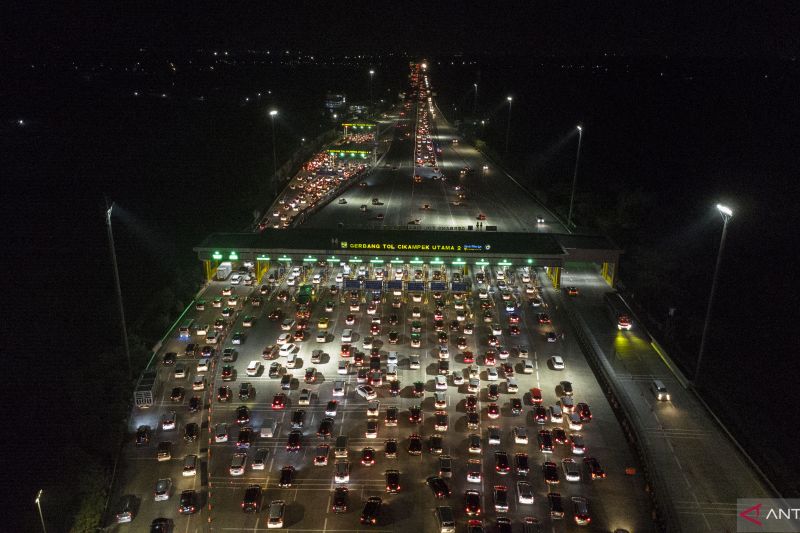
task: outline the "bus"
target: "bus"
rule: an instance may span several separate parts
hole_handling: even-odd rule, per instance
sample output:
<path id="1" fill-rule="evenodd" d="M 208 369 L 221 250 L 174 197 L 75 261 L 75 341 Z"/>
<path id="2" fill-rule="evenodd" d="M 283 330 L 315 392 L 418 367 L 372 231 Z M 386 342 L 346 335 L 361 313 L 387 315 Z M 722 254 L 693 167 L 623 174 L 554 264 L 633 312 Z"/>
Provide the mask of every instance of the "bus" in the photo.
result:
<path id="1" fill-rule="evenodd" d="M 190 338 L 191 334 L 191 329 L 194 323 L 194 319 L 188 319 L 180 326 L 179 333 L 179 338 L 185 340 Z"/>
<path id="2" fill-rule="evenodd" d="M 619 330 L 631 330 L 632 326 L 632 321 L 630 311 L 627 306 L 618 293 L 615 291 L 606 293 L 604 297 L 607 307 L 612 319 Z"/>

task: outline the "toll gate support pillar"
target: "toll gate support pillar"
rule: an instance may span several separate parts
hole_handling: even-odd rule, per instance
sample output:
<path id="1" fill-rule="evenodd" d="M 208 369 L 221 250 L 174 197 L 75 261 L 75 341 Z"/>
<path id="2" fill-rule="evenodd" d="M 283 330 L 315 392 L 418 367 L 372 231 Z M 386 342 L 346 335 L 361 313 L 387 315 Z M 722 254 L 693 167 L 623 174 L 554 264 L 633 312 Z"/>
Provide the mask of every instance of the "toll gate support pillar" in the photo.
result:
<path id="1" fill-rule="evenodd" d="M 553 286 L 556 290 L 560 289 L 560 283 L 561 271 L 560 267 L 556 266 L 554 267 L 545 267 L 545 269 L 547 276 L 550 280 Z"/>
<path id="2" fill-rule="evenodd" d="M 215 261 L 212 266 L 212 261 L 208 260 L 203 260 L 204 272 L 205 278 L 207 282 L 210 282 L 213 278 L 218 266 L 218 262 Z"/>
<path id="3" fill-rule="evenodd" d="M 604 280 L 613 288 L 615 283 L 616 263 L 602 262 L 601 274 Z"/>

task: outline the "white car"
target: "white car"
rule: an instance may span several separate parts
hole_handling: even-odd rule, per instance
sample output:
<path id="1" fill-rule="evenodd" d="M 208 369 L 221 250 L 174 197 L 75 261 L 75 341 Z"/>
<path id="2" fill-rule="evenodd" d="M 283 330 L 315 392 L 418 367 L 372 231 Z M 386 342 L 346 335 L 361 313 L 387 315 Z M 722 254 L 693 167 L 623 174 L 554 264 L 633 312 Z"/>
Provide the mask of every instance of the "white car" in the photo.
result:
<path id="1" fill-rule="evenodd" d="M 566 458 L 562 460 L 562 467 L 564 474 L 565 480 L 572 482 L 580 482 L 581 478 L 581 472 L 580 468 L 575 460 L 571 458 Z"/>
<path id="2" fill-rule="evenodd" d="M 565 366 L 565 365 L 564 361 L 562 357 L 557 355 L 553 355 L 550 359 L 551 364 L 554 370 L 564 370 Z"/>
<path id="3" fill-rule="evenodd" d="M 528 438 L 527 429 L 524 427 L 514 427 L 513 432 L 515 443 L 520 444 L 528 444 Z"/>
<path id="4" fill-rule="evenodd" d="M 348 365 L 347 361 L 341 360 L 340 360 L 338 364 L 338 368 L 337 373 L 340 375 L 347 375 L 348 373 Z"/>
<path id="5" fill-rule="evenodd" d="M 419 293 L 413 293 L 412 296 L 412 301 L 415 303 L 420 303 L 422 300 L 422 295 Z"/>
<path id="6" fill-rule="evenodd" d="M 534 504 L 534 497 L 532 489 L 530 483 L 523 481 L 518 481 L 517 483 L 518 503 L 523 504 Z"/>
<path id="7" fill-rule="evenodd" d="M 459 386 L 464 384 L 465 383 L 465 379 L 462 373 L 454 371 L 452 375 L 453 383 L 454 385 Z"/>
<path id="8" fill-rule="evenodd" d="M 228 429 L 226 423 L 219 423 L 215 425 L 214 433 L 215 435 L 215 443 L 223 443 L 228 442 Z"/>
<path id="9" fill-rule="evenodd" d="M 291 352 L 287 354 L 286 367 L 291 369 L 296 368 L 299 361 L 298 356 L 297 358 L 297 353 L 293 352 Z"/>
<path id="10" fill-rule="evenodd" d="M 172 482 L 171 478 L 162 478 L 157 481 L 154 492 L 154 501 L 165 501 L 169 499 Z"/>
<path id="11" fill-rule="evenodd" d="M 192 390 L 197 391 L 201 391 L 205 390 L 205 383 L 206 385 L 205 375 L 201 374 L 197 374 L 193 379 L 192 386 Z"/>
<path id="12" fill-rule="evenodd" d="M 209 368 L 210 360 L 210 358 L 202 358 L 198 361 L 197 368 L 197 372 L 207 372 Z"/>
<path id="13" fill-rule="evenodd" d="M 316 336 L 316 342 L 321 343 L 325 343 L 327 340 L 327 335 L 325 331 L 318 331 L 317 335 Z"/>
<path id="14" fill-rule="evenodd" d="M 175 411 L 169 411 L 162 416 L 161 424 L 162 430 L 174 430 L 176 426 L 176 415 Z"/>
<path id="15" fill-rule="evenodd" d="M 209 330 L 209 326 L 206 324 L 202 324 L 197 326 L 196 330 L 196 334 L 199 336 L 206 336 Z"/>
<path id="16" fill-rule="evenodd" d="M 471 483 L 481 483 L 482 479 L 481 468 L 481 464 L 480 460 L 474 459 L 468 460 L 467 481 Z"/>
<path id="17" fill-rule="evenodd" d="M 449 358 L 449 350 L 447 346 L 442 346 L 439 348 L 438 355 L 438 359 L 443 360 L 448 360 Z"/>
<path id="18" fill-rule="evenodd" d="M 479 298 L 482 299 L 488 299 L 488 292 L 485 288 L 481 288 L 479 291 Z"/>
<path id="19" fill-rule="evenodd" d="M 469 335 L 473 334 L 473 327 L 470 326 L 472 325 L 465 325 L 463 331 L 465 335 Z"/>
<path id="20" fill-rule="evenodd" d="M 290 331 L 296 322 L 291 318 L 287 318 L 282 321 L 281 326 L 281 330 L 286 331 Z"/>
<path id="21" fill-rule="evenodd" d="M 437 375 L 435 378 L 435 386 L 436 390 L 446 390 L 447 388 L 447 384 L 446 377 L 442 375 Z"/>
<path id="22" fill-rule="evenodd" d="M 345 395 L 345 382 L 343 381 L 335 381 L 333 387 L 332 396 L 336 397 L 340 397 Z"/>
<path id="23" fill-rule="evenodd" d="M 420 362 L 419 355 L 413 355 L 409 357 L 409 368 L 413 370 L 414 369 L 420 369 Z"/>
<path id="24" fill-rule="evenodd" d="M 365 336 L 363 339 L 362 343 L 363 349 L 368 350 L 370 350 L 373 346 L 374 338 L 371 336 Z"/>
<path id="25" fill-rule="evenodd" d="M 525 286 L 525 290 L 526 294 L 534 294 L 535 292 L 535 290 L 533 286 L 529 284 Z"/>
<path id="26" fill-rule="evenodd" d="M 302 389 L 298 400 L 298 404 L 301 405 L 306 405 L 306 406 L 310 404 L 311 394 L 311 392 L 307 389 Z"/>
<path id="27" fill-rule="evenodd" d="M 232 285 L 236 285 L 240 284 L 242 280 L 242 276 L 236 274 L 232 276 L 231 275 L 230 282 Z"/>
<path id="28" fill-rule="evenodd" d="M 336 283 L 343 283 L 343 275 L 340 273 L 336 275 L 335 279 Z"/>
<path id="29" fill-rule="evenodd" d="M 285 357 L 292 353 L 294 353 L 297 348 L 297 346 L 293 343 L 287 343 L 282 345 L 279 351 L 279 355 Z"/>
<path id="30" fill-rule="evenodd" d="M 379 414 L 380 405 L 380 401 L 375 400 L 369 402 L 367 409 L 367 417 L 377 417 Z"/>
<path id="31" fill-rule="evenodd" d="M 534 366 L 532 361 L 526 359 L 526 360 L 523 361 L 523 373 L 526 374 L 532 374 L 534 371 Z"/>
<path id="32" fill-rule="evenodd" d="M 586 449 L 583 437 L 579 434 L 571 434 L 570 436 L 571 450 L 573 454 L 578 455 L 583 455 Z"/>
<path id="33" fill-rule="evenodd" d="M 268 455 L 268 450 L 263 448 L 258 449 L 251 464 L 252 470 L 265 470 L 266 462 L 266 458 Z"/>
<path id="34" fill-rule="evenodd" d="M 487 370 L 487 380 L 490 381 L 494 381 L 498 380 L 499 376 L 498 372 L 496 368 L 497 367 L 488 367 Z"/>
<path id="35" fill-rule="evenodd" d="M 396 365 L 398 364 L 398 356 L 397 352 L 389 352 L 387 359 L 387 364 L 391 364 Z"/>
<path id="36" fill-rule="evenodd" d="M 245 466 L 247 462 L 247 454 L 243 452 L 238 452 L 233 455 L 230 465 L 229 470 L 230 475 L 234 476 L 238 476 L 243 475 L 245 470 Z"/>
<path id="37" fill-rule="evenodd" d="M 292 337 L 290 333 L 283 333 L 276 339 L 276 344 L 280 345 L 284 345 L 292 341 Z"/>
<path id="38" fill-rule="evenodd" d="M 492 334 L 493 335 L 497 336 L 502 335 L 502 329 L 500 325 L 498 324 L 492 324 L 491 328 Z"/>
<path id="39" fill-rule="evenodd" d="M 531 305 L 534 307 L 539 307 L 542 305 L 542 301 L 539 297 L 531 299 Z"/>
<path id="40" fill-rule="evenodd" d="M 249 376 L 257 376 L 260 371 L 262 366 L 260 361 L 256 360 L 252 360 L 254 361 L 250 361 L 246 369 L 246 374 Z"/>
<path id="41" fill-rule="evenodd" d="M 377 394 L 371 386 L 367 385 L 359 385 L 357 388 L 357 394 L 363 398 L 368 400 L 372 400 L 376 398 Z"/>
<path id="42" fill-rule="evenodd" d="M 319 284 L 321 281 L 321 277 L 319 274 L 315 274 L 312 279 L 312 283 L 315 284 Z"/>
<path id="43" fill-rule="evenodd" d="M 582 422 L 580 416 L 576 413 L 570 413 L 568 416 L 568 424 L 570 429 L 578 431 L 582 429 Z"/>
<path id="44" fill-rule="evenodd" d="M 446 409 L 447 405 L 447 395 L 443 392 L 438 391 L 434 393 L 434 408 L 438 410 L 439 409 Z"/>
<path id="45" fill-rule="evenodd" d="M 518 392 L 519 388 L 515 378 L 511 377 L 507 378 L 506 387 L 507 391 L 509 394 L 516 393 Z"/>
<path id="46" fill-rule="evenodd" d="M 294 286 L 296 283 L 296 278 L 290 275 L 287 279 L 287 281 L 286 282 L 288 286 Z"/>

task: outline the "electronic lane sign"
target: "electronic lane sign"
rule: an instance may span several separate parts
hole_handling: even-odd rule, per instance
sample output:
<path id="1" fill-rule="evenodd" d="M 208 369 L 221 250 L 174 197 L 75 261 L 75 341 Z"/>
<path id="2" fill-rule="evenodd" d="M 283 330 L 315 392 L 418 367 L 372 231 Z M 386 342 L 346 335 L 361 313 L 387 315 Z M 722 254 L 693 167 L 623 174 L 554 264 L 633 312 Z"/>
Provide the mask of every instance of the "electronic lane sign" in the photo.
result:
<path id="1" fill-rule="evenodd" d="M 435 291 L 443 291 L 447 290 L 446 287 L 446 283 L 442 282 L 430 282 L 430 290 Z"/>
<path id="2" fill-rule="evenodd" d="M 379 280 L 366 280 L 365 283 L 365 288 L 369 290 L 377 291 L 381 291 L 383 288 L 383 282 Z"/>
<path id="3" fill-rule="evenodd" d="M 424 290 L 424 282 L 414 281 L 408 282 L 407 289 L 408 291 L 417 292 L 423 292 Z"/>
<path id="4" fill-rule="evenodd" d="M 347 289 L 356 289 L 356 290 L 361 288 L 361 282 L 358 280 L 345 280 L 344 284 L 344 288 Z"/>
<path id="5" fill-rule="evenodd" d="M 451 284 L 451 290 L 454 292 L 467 292 L 467 284 L 465 283 L 454 282 L 452 283 Z"/>
<path id="6" fill-rule="evenodd" d="M 402 290 L 403 286 L 403 281 L 401 280 L 391 280 L 387 282 L 387 288 L 390 290 Z"/>

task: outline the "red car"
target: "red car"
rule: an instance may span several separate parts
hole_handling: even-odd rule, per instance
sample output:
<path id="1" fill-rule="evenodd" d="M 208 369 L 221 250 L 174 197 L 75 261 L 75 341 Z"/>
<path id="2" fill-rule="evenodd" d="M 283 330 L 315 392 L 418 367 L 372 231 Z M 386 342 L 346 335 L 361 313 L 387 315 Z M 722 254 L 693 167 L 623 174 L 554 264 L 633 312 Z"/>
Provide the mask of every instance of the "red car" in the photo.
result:
<path id="1" fill-rule="evenodd" d="M 549 316 L 545 313 L 540 313 L 537 315 L 537 319 L 539 323 L 540 324 L 550 324 L 551 320 Z"/>
<path id="2" fill-rule="evenodd" d="M 503 371 L 506 378 L 513 377 L 514 373 L 513 366 L 509 363 L 502 363 L 501 367 Z"/>
<path id="3" fill-rule="evenodd" d="M 380 325 L 376 324 L 372 324 L 370 327 L 370 332 L 374 335 L 376 335 L 380 333 Z"/>
<path id="4" fill-rule="evenodd" d="M 530 391 L 531 404 L 540 404 L 543 402 L 542 393 L 541 389 L 539 388 L 531 388 Z"/>
<path id="5" fill-rule="evenodd" d="M 545 424 L 547 420 L 547 409 L 540 405 L 537 405 L 534 409 L 532 413 L 534 418 L 535 423 L 540 424 Z"/>
<path id="6" fill-rule="evenodd" d="M 579 415 L 582 422 L 588 422 L 592 420 L 592 414 L 588 404 L 584 403 L 577 403 L 575 410 Z"/>
<path id="7" fill-rule="evenodd" d="M 463 353 L 464 361 L 462 361 L 466 364 L 470 364 L 474 363 L 474 354 L 470 351 L 466 351 Z"/>
<path id="8" fill-rule="evenodd" d="M 486 220 L 486 215 L 482 213 L 479 213 L 476 218 L 478 218 L 476 219 L 482 221 Z"/>
<path id="9" fill-rule="evenodd" d="M 352 349 L 351 345 L 347 344 L 343 344 L 345 345 L 341 345 L 340 353 L 341 357 L 351 357 L 352 353 Z"/>
<path id="10" fill-rule="evenodd" d="M 474 395 L 468 395 L 466 398 L 466 411 L 469 412 L 473 412 L 476 410 L 477 404 L 477 397 Z"/>
<path id="11" fill-rule="evenodd" d="M 516 336 L 520 335 L 520 328 L 516 325 L 512 324 L 509 328 L 509 332 L 511 336 Z"/>
<path id="12" fill-rule="evenodd" d="M 490 403 L 487 409 L 487 413 L 488 417 L 494 419 L 498 418 L 500 413 L 498 405 L 495 403 Z"/>
<path id="13" fill-rule="evenodd" d="M 518 314 L 514 313 L 513 313 L 509 315 L 509 323 L 512 324 L 517 324 L 520 322 L 520 318 Z"/>
<path id="14" fill-rule="evenodd" d="M 284 409 L 286 405 L 286 395 L 283 393 L 279 393 L 273 396 L 272 407 L 275 411 L 276 410 Z"/>
<path id="15" fill-rule="evenodd" d="M 606 474 L 596 459 L 592 457 L 588 457 L 584 459 L 584 463 L 588 466 L 591 476 L 592 480 L 598 479 L 602 479 L 606 478 Z"/>
<path id="16" fill-rule="evenodd" d="M 487 353 L 484 358 L 484 364 L 487 366 L 494 366 L 496 365 L 496 361 L 495 357 L 493 353 Z"/>

